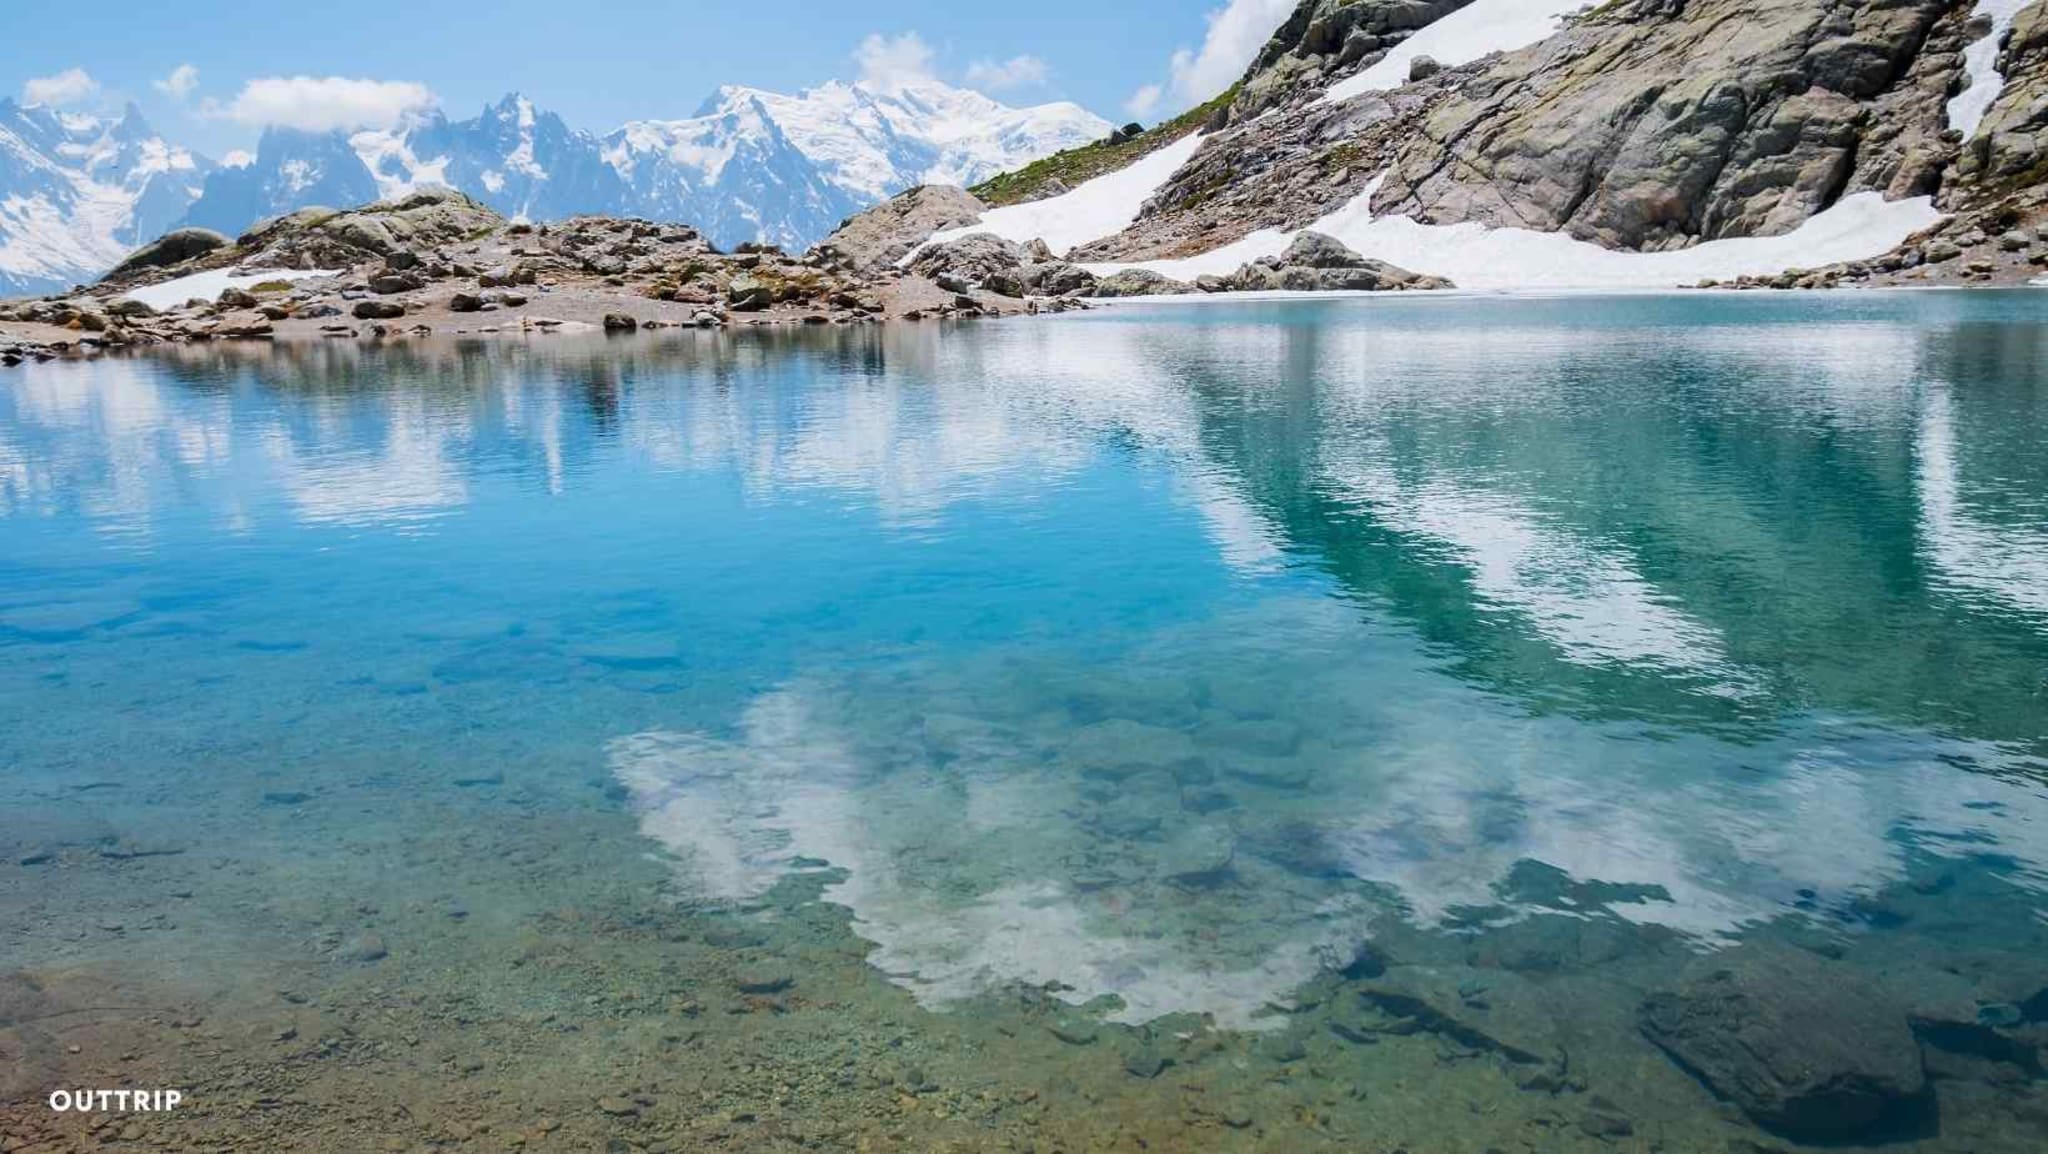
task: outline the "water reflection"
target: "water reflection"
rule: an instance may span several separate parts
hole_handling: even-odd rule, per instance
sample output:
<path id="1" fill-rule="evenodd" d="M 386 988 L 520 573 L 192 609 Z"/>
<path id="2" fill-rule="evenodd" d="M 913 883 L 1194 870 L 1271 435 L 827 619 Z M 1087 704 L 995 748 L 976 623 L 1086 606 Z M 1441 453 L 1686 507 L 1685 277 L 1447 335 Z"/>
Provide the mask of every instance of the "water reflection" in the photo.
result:
<path id="1" fill-rule="evenodd" d="M 576 660 L 631 688 L 717 702 L 550 717 L 604 757 L 699 895 L 744 903 L 793 872 L 824 870 L 886 973 L 934 1005 L 1020 982 L 1077 1002 L 1113 995 L 1127 1021 L 1192 1010 L 1247 1027 L 1391 922 L 1465 930 L 1546 912 L 1670 929 L 1709 946 L 1783 919 L 1861 933 L 1888 891 L 1958 862 L 1996 877 L 2037 918 L 2048 895 L 2048 591 L 2048 464 L 2030 434 L 2048 415 L 2048 361 L 2030 297 L 1988 295 L 1755 302 L 1722 298 L 1330 304 L 1117 312 L 1049 323 L 546 343 L 182 348 L 157 359 L 27 367 L 0 387 L 0 512 L 11 540 L 0 625 L 11 644 L 93 634 L 150 606 L 91 586 L 53 601 L 48 575 L 89 551 L 68 529 L 131 550 L 189 550 L 229 536 L 272 543 L 311 561 L 340 534 L 378 557 L 433 538 L 524 594 L 520 641 L 464 658 L 573 695 Z M 633 616 L 601 644 L 535 647 L 559 614 Z M 419 589 L 406 611 L 458 622 L 478 611 L 475 588 Z M 746 645 L 646 608 L 672 601 L 748 629 Z M 1957 905 L 1954 926 L 2008 925 L 2013 909 Z M 396 635 L 398 608 L 355 627 Z"/>

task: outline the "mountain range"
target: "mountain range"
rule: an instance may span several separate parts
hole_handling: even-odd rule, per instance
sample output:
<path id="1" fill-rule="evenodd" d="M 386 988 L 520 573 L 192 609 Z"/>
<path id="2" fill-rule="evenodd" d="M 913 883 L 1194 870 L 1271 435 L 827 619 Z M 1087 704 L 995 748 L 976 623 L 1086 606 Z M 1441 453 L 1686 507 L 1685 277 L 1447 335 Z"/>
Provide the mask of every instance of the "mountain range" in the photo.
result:
<path id="1" fill-rule="evenodd" d="M 180 221 L 216 168 L 208 159 L 167 142 L 150 127 L 132 103 L 115 119 L 76 114 L 0 98 L 0 297 L 61 286 L 103 271 L 132 249 Z"/>
<path id="2" fill-rule="evenodd" d="M 687 119 L 632 121 L 602 136 L 577 129 L 515 92 L 461 121 L 432 108 L 389 130 L 311 132 L 275 127 L 265 130 L 253 155 L 220 165 L 156 136 L 132 105 L 115 121 L 0 100 L 0 295 L 47 291 L 92 278 L 136 246 L 174 226 L 201 226 L 234 236 L 259 220 L 311 205 L 347 207 L 433 185 L 455 188 L 516 219 L 547 220 L 582 214 L 637 216 L 694 224 L 722 248 L 759 240 L 800 249 L 828 234 L 841 220 L 904 189 L 924 183 L 967 184 L 1106 135 L 1111 124 L 1070 102 L 1017 108 L 932 79 L 883 88 L 834 81 L 792 96 L 739 86 L 721 87 Z"/>

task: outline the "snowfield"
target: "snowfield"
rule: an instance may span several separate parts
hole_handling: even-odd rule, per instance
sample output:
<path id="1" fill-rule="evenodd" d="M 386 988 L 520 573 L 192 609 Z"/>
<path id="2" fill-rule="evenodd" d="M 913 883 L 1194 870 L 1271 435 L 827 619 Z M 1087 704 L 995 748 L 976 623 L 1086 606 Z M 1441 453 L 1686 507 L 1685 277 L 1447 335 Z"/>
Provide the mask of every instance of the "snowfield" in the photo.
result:
<path id="1" fill-rule="evenodd" d="M 1019 244 L 1042 238 L 1055 254 L 1064 254 L 1076 246 L 1121 232 L 1135 221 L 1145 202 L 1196 152 L 1202 141 L 1200 134 L 1193 134 L 1157 150 L 1121 170 L 1094 178 L 1060 196 L 989 210 L 978 223 L 934 234 L 925 244 L 941 244 L 975 233 L 990 233 Z M 924 246 L 920 246 L 900 262 L 906 266 Z"/>
<path id="2" fill-rule="evenodd" d="M 1562 234 L 1476 224 L 1425 225 L 1403 217 L 1373 217 L 1370 203 L 1384 178 L 1384 174 L 1348 204 L 1307 227 L 1331 236 L 1358 252 L 1416 272 L 1448 277 L 1464 289 L 1676 288 L 1710 278 L 1722 280 L 1875 257 L 1941 219 L 1928 196 L 1887 202 L 1876 192 L 1848 196 L 1786 235 L 1709 241 L 1681 251 L 1643 253 L 1609 249 Z M 1282 253 L 1297 233 L 1261 229 L 1234 243 L 1194 257 L 1146 262 L 1086 264 L 1089 270 L 1102 277 L 1127 268 L 1147 269 L 1178 280 L 1230 273 L 1249 261 Z"/>
<path id="3" fill-rule="evenodd" d="M 1543 40 L 1558 31 L 1565 16 L 1589 6 L 1586 0 L 1475 0 L 1467 6 L 1422 28 L 1407 40 L 1389 50 L 1384 59 L 1330 88 L 1322 99 L 1323 103 L 1339 102 L 1364 93 L 1394 89 L 1408 82 L 1410 62 L 1417 56 L 1427 56 L 1446 66 L 1460 65 L 1495 52 L 1512 51 Z M 2013 0 L 1983 0 L 1987 3 L 2009 3 Z"/>
<path id="4" fill-rule="evenodd" d="M 1996 70 L 1999 43 L 2020 11 L 2024 10 L 2034 0 L 1979 0 L 1972 12 L 1973 17 L 1988 17 L 1992 22 L 1991 31 L 1965 48 L 1964 61 L 1969 84 L 1963 91 L 1949 100 L 1947 110 L 1949 126 L 1961 131 L 1966 140 L 1975 136 L 1983 118 L 2003 88 L 2004 76 Z"/>
<path id="5" fill-rule="evenodd" d="M 212 301 L 226 288 L 244 288 L 270 281 L 299 281 L 337 275 L 340 270 L 269 270 L 239 273 L 229 268 L 197 273 L 133 290 L 122 295 L 159 310 L 179 305 L 194 298 Z"/>

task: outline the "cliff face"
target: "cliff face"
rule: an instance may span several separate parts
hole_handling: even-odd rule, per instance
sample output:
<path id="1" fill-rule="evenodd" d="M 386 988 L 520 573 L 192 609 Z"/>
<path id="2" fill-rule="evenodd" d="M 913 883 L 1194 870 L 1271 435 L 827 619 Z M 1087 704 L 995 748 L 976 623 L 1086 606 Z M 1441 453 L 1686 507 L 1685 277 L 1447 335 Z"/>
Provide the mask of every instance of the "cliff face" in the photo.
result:
<path id="1" fill-rule="evenodd" d="M 1669 250 L 1721 238 L 1782 235 L 1853 192 L 1935 197 L 1944 210 L 1966 209 L 2000 183 L 2033 183 L 2048 160 L 2048 34 L 2048 5 L 2022 10 L 1998 62 L 2008 80 L 1974 138 L 1950 128 L 1949 98 L 1969 84 L 1963 49 L 1993 30 L 1972 16 L 1973 0 L 1616 0 L 1569 17 L 1547 39 L 1448 68 L 1419 67 L 1388 88 L 1331 100 L 1334 84 L 1369 67 L 1422 29 L 1467 7 L 1466 0 L 1303 0 L 1244 78 L 1229 120 L 1152 200 L 1134 227 L 1083 252 L 1093 260 L 1189 255 L 1265 227 L 1297 228 L 1342 205 L 1383 175 L 1373 211 L 1442 224 L 1468 221 L 1562 233 L 1617 249 Z"/>
<path id="2" fill-rule="evenodd" d="M 1473 0 L 1302 0 L 1253 61 L 1231 109 L 1233 118 L 1241 121 L 1357 73 L 1383 59 L 1389 50 L 1406 41 L 1417 31 L 1468 5 Z"/>
<path id="3" fill-rule="evenodd" d="M 1437 220 L 1471 220 L 1557 231 L 1618 248 L 1666 250 L 1716 238 L 1782 234 L 1852 191 L 1878 191 L 1894 197 L 1934 193 L 1956 149 L 1944 140 L 1946 94 L 1959 68 L 1964 18 L 1955 0 L 1624 0 L 1601 9 L 1537 46 L 1496 59 L 1434 105 L 1399 152 L 1381 201 L 1390 211 Z"/>
<path id="4" fill-rule="evenodd" d="M 1962 148 L 1954 172 L 1961 189 L 1983 198 L 2024 191 L 2048 183 L 2048 7 L 2035 3 L 2016 14 L 2009 37 L 1997 59 L 1997 68 L 2006 80 L 1999 97 L 1987 111 L 1976 135 Z"/>

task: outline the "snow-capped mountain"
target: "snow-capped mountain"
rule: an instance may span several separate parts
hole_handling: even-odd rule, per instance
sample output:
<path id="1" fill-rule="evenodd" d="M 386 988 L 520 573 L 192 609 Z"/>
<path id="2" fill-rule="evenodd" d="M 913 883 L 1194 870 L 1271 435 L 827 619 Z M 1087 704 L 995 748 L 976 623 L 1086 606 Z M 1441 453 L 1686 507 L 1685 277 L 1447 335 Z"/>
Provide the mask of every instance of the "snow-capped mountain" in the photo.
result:
<path id="1" fill-rule="evenodd" d="M 689 119 L 634 121 L 602 138 L 574 128 L 515 93 L 468 120 L 452 121 L 436 109 L 398 130 L 315 135 L 267 131 L 253 164 L 216 173 L 185 222 L 234 233 L 263 217 L 312 204 L 343 206 L 432 184 L 453 187 L 510 216 L 543 221 L 583 213 L 633 215 L 695 224 L 720 246 L 761 239 L 800 249 L 821 238 L 847 216 L 919 182 L 969 183 L 1108 133 L 1109 123 L 1068 102 L 1019 109 L 930 80 L 883 93 L 858 84 L 833 83 L 793 96 L 736 87 L 722 88 Z"/>
<path id="2" fill-rule="evenodd" d="M 635 190 L 635 212 L 696 222 L 718 243 L 760 238 L 800 248 L 825 236 L 843 217 L 920 183 L 970 184 L 1046 155 L 1099 138 L 1112 126 L 1070 102 L 1015 109 L 972 91 L 921 79 L 885 92 L 859 84 L 831 83 L 791 96 L 738 86 L 721 87 L 689 120 L 632 122 L 605 138 L 605 157 Z"/>
<path id="3" fill-rule="evenodd" d="M 458 188 L 508 216 L 544 220 L 591 212 L 617 212 L 625 203 L 626 186 L 603 158 L 598 140 L 588 133 L 570 129 L 557 114 L 538 110 L 527 98 L 512 93 L 468 121 L 450 122 L 439 109 L 430 110 L 402 131 L 364 131 L 351 136 L 351 146 L 376 179 L 382 197 L 394 197 L 421 186 L 435 184 Z"/>
<path id="4" fill-rule="evenodd" d="M 312 205 L 347 207 L 375 200 L 381 195 L 378 184 L 343 134 L 272 128 L 264 131 L 254 158 L 249 163 L 221 167 L 206 178 L 202 195 L 191 205 L 181 225 L 206 227 L 233 237 L 258 220 Z"/>
<path id="5" fill-rule="evenodd" d="M 53 291 L 97 276 L 133 248 L 172 227 L 198 195 L 213 162 L 159 138 L 132 103 L 114 120 L 0 99 L 0 295 Z"/>

